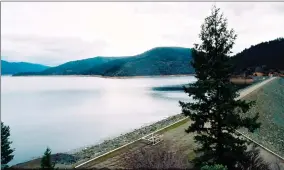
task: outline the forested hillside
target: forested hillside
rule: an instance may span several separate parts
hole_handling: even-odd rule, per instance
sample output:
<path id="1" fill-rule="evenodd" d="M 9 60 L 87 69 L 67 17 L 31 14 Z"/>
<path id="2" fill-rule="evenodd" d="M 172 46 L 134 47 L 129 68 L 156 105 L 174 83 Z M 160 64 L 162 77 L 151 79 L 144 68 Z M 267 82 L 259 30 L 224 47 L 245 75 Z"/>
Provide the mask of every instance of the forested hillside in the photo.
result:
<path id="1" fill-rule="evenodd" d="M 236 66 L 235 70 L 239 72 L 251 68 L 251 70 L 253 70 L 258 67 L 262 67 L 263 66 L 266 70 L 273 69 L 284 70 L 284 38 L 280 38 L 271 41 L 263 42 L 259 44 L 250 47 L 235 55 L 233 60 Z"/>

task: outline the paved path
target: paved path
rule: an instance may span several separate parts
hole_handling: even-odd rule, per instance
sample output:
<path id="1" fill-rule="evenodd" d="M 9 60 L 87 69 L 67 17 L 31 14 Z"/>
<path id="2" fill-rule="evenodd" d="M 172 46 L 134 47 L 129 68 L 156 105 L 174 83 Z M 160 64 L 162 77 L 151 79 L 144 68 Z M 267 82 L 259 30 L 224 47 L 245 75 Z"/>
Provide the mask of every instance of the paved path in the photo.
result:
<path id="1" fill-rule="evenodd" d="M 278 77 L 272 77 L 270 78 L 266 79 L 268 80 L 264 80 L 264 81 L 259 83 L 255 85 L 253 85 L 250 87 L 245 89 L 240 92 L 240 96 L 237 98 L 236 99 L 236 100 L 240 99 L 254 91 L 258 89 L 264 85 L 268 83 L 277 78 Z"/>
<path id="2" fill-rule="evenodd" d="M 123 154 L 127 151 L 132 151 L 137 150 L 141 147 L 146 147 L 147 145 L 141 141 L 138 141 L 116 152 L 114 152 L 110 155 L 106 157 L 102 157 L 89 162 L 77 168 L 108 168 L 113 169 L 118 168 L 122 168 Z M 185 133 L 185 130 L 188 126 L 190 122 L 188 120 L 188 122 L 176 128 L 170 130 L 163 133 L 164 137 L 164 139 L 168 139 L 173 141 L 174 144 L 178 146 L 183 148 L 187 148 L 187 150 L 185 150 L 185 153 L 192 153 L 193 149 L 196 145 L 193 140 L 193 136 L 194 135 Z M 275 77 L 266 80 L 262 82 L 248 88 L 240 92 L 240 96 L 236 99 L 240 99 L 252 92 L 258 89 L 262 86 L 275 79 Z M 261 153 L 265 159 L 266 160 L 273 163 L 279 160 L 277 157 L 263 149 L 261 149 Z"/>

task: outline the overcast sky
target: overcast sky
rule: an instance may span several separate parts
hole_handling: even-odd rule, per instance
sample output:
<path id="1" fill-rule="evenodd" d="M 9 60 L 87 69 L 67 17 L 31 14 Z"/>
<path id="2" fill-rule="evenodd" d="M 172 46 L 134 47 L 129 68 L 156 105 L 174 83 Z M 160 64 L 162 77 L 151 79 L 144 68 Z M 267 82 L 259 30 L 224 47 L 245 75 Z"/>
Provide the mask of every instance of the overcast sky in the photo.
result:
<path id="1" fill-rule="evenodd" d="M 200 31 L 200 27 L 203 22 L 205 17 L 209 15 L 213 2 L 12 2 L 1 2 L 1 54 L 2 58 L 10 61 L 23 61 L 32 62 L 50 65 L 57 65 L 71 60 L 75 60 L 97 56 L 125 56 L 139 54 L 151 48 L 159 46 L 173 46 L 192 47 L 194 43 L 198 42 L 198 35 Z M 228 19 L 229 28 L 234 28 L 238 36 L 233 51 L 235 53 L 258 43 L 284 36 L 284 2 L 253 2 L 217 2 L 216 4 Z"/>

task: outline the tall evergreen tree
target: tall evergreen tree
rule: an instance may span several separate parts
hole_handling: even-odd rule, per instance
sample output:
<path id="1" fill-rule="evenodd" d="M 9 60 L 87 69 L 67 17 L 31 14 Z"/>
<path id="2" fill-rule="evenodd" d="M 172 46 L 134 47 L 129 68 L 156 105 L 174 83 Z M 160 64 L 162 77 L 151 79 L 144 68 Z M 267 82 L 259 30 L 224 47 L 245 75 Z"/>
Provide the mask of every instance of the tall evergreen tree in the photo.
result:
<path id="1" fill-rule="evenodd" d="M 195 140 L 200 146 L 196 151 L 200 156 L 195 159 L 195 165 L 200 166 L 206 161 L 209 165 L 220 164 L 227 166 L 229 170 L 237 169 L 235 166 L 246 159 L 245 153 L 246 149 L 246 141 L 235 134 L 235 131 L 240 128 L 246 128 L 251 132 L 260 127 L 260 123 L 257 123 L 258 115 L 251 117 L 247 117 L 241 116 L 249 110 L 253 103 L 234 99 L 238 96 L 237 89 L 230 81 L 230 77 L 233 70 L 230 60 L 231 50 L 237 37 L 233 29 L 227 30 L 227 19 L 220 13 L 220 9 L 214 6 L 211 11 L 211 15 L 205 18 L 205 22 L 201 27 L 201 32 L 199 36 L 201 40 L 201 44 L 195 44 L 193 51 L 193 60 L 191 64 L 195 68 L 197 81 L 189 87 L 185 87 L 185 92 L 194 99 L 194 102 L 184 103 L 186 102 L 180 102 L 182 109 L 182 113 L 187 116 L 193 121 L 185 132 L 196 132 Z"/>
<path id="2" fill-rule="evenodd" d="M 56 164 L 52 162 L 51 155 L 51 151 L 48 147 L 44 153 L 44 155 L 41 160 L 41 169 L 47 169 L 51 170 L 54 169 L 55 165 Z"/>
<path id="3" fill-rule="evenodd" d="M 6 167 L 9 162 L 13 159 L 14 155 L 12 154 L 14 151 L 14 149 L 11 149 L 10 144 L 13 142 L 9 141 L 10 133 L 10 128 L 9 126 L 5 126 L 3 122 L 1 122 L 1 167 Z"/>

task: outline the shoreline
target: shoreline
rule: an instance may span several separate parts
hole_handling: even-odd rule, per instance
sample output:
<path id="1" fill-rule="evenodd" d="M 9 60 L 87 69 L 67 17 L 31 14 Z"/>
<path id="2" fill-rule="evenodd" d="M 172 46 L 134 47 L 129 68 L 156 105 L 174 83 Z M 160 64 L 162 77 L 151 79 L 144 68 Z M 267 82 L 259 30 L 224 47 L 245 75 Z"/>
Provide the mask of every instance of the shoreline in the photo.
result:
<path id="1" fill-rule="evenodd" d="M 21 76 L 5 75 L 1 75 L 1 77 L 94 77 L 101 78 L 118 79 L 123 79 L 140 78 L 154 78 L 171 77 L 182 77 L 191 76 L 195 76 L 195 74 L 175 74 L 173 75 L 156 75 L 140 76 L 109 76 L 93 75 L 25 75 Z"/>

